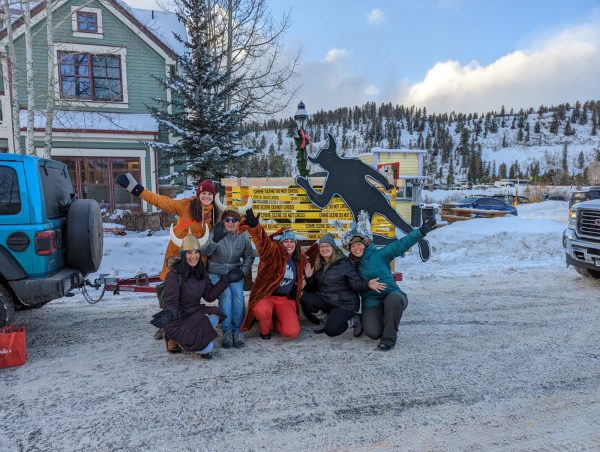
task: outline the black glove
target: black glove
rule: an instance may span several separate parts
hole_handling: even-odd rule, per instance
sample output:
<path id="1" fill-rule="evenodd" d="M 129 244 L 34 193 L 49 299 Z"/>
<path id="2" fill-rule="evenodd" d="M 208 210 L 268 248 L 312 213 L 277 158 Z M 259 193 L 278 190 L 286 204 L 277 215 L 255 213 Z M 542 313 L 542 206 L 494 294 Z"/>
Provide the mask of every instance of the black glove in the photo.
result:
<path id="1" fill-rule="evenodd" d="M 260 212 L 256 217 L 254 214 L 252 208 L 251 208 L 246 211 L 246 223 L 249 227 L 253 228 L 255 227 L 259 224 Z"/>
<path id="2" fill-rule="evenodd" d="M 434 229 L 436 225 L 436 221 L 435 218 L 430 218 L 422 224 L 423 225 L 419 228 L 422 235 L 424 236 L 428 233 L 433 229 Z"/>
<path id="3" fill-rule="evenodd" d="M 221 278 L 225 278 L 228 282 L 228 283 L 237 282 L 243 279 L 245 276 L 244 272 L 239 267 L 230 271 L 225 275 Z"/>
<path id="4" fill-rule="evenodd" d="M 120 174 L 117 178 L 117 182 L 119 185 L 127 190 L 135 196 L 139 196 L 144 190 L 144 187 L 138 183 L 136 179 L 129 173 Z"/>
<path id="5" fill-rule="evenodd" d="M 164 328 L 174 317 L 172 312 L 166 309 L 164 309 L 159 312 L 153 315 L 153 319 L 149 322 L 154 326 L 158 328 Z"/>
<path id="6" fill-rule="evenodd" d="M 214 226 L 212 239 L 214 243 L 217 243 L 224 238 L 227 233 L 224 223 L 221 221 Z"/>

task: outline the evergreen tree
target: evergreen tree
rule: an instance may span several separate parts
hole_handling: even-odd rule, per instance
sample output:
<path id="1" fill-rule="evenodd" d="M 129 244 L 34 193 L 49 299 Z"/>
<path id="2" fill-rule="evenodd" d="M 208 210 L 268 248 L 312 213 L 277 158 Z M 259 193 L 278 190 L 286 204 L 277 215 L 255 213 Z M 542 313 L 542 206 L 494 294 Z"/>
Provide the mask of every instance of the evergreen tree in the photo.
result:
<path id="1" fill-rule="evenodd" d="M 578 156 L 578 167 L 579 169 L 583 169 L 585 166 L 585 160 L 583 151 L 581 151 Z"/>
<path id="2" fill-rule="evenodd" d="M 501 179 L 506 179 L 507 177 L 507 167 L 505 163 L 504 162 L 500 164 L 498 172 L 498 177 Z"/>
<path id="3" fill-rule="evenodd" d="M 226 105 L 238 80 L 225 72 L 225 55 L 215 52 L 215 43 L 227 37 L 211 34 L 209 25 L 213 19 L 214 12 L 208 8 L 204 0 L 181 0 L 178 17 L 186 26 L 189 39 L 177 35 L 176 40 L 185 45 L 185 53 L 177 58 L 177 65 L 183 71 L 174 73 L 159 82 L 166 88 L 170 88 L 173 94 L 171 102 L 156 99 L 162 108 L 149 107 L 150 112 L 164 130 L 172 135 L 178 142 L 171 144 L 152 142 L 148 143 L 164 157 L 173 159 L 175 163 L 183 166 L 183 172 L 198 178 L 218 179 L 225 175 L 226 164 L 234 158 L 240 149 L 240 131 L 243 119 L 247 116 L 249 105 L 242 100 L 229 110 Z M 166 110 L 170 105 L 172 112 Z"/>

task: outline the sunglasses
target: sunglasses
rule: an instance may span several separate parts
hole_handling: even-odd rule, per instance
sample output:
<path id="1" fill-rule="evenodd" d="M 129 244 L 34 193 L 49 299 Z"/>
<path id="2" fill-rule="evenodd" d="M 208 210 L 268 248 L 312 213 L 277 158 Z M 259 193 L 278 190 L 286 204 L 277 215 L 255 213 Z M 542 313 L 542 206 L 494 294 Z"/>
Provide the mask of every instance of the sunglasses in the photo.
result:
<path id="1" fill-rule="evenodd" d="M 236 223 L 240 221 L 239 219 L 231 217 L 228 217 L 223 220 L 226 223 Z"/>

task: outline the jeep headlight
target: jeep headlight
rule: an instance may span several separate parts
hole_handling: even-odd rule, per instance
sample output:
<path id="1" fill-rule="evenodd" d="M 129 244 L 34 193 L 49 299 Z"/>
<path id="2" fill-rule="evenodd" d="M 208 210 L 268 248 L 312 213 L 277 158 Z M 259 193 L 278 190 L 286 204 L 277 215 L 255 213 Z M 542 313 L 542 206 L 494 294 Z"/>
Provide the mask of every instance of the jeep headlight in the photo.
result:
<path id="1" fill-rule="evenodd" d="M 576 228 L 577 216 L 577 210 L 575 209 L 569 209 L 568 218 L 568 227 L 572 229 L 574 229 Z"/>

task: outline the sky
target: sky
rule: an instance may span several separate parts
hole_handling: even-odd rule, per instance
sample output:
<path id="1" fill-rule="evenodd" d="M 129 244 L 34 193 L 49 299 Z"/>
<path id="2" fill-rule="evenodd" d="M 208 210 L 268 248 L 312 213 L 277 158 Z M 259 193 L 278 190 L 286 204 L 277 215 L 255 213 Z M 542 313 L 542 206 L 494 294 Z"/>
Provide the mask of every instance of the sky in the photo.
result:
<path id="1" fill-rule="evenodd" d="M 295 83 L 299 86 L 297 95 L 285 113 L 292 116 L 299 101 L 303 100 L 309 112 L 358 105 L 370 101 L 426 107 L 428 112 L 481 112 L 500 109 L 501 105 L 516 108 L 600 99 L 600 0 L 501 0 L 304 0 L 300 2 L 288 0 L 266 0 L 275 18 L 291 10 L 291 26 L 284 37 L 285 51 L 290 56 L 300 50 L 301 58 Z M 156 8 L 155 0 L 127 0 L 133 7 Z"/>

